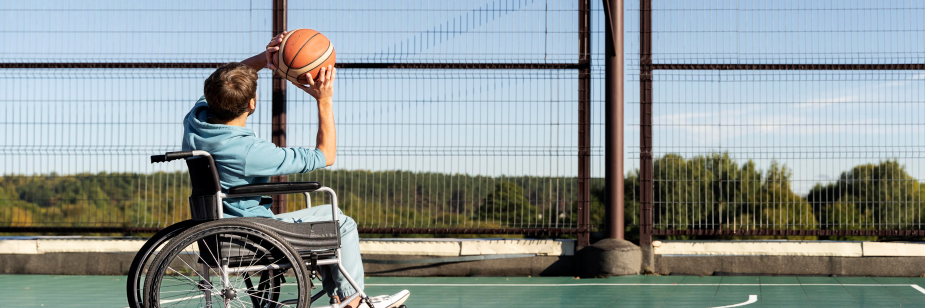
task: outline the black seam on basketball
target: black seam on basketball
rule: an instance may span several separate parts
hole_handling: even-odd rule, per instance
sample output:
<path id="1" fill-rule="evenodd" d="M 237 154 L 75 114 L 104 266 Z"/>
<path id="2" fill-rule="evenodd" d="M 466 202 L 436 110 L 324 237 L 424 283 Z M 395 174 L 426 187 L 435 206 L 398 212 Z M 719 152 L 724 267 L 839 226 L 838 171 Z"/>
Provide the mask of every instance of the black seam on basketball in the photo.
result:
<path id="1" fill-rule="evenodd" d="M 321 33 L 317 32 L 316 33 L 309 38 L 309 39 L 304 42 L 302 46 L 300 46 L 299 50 L 297 50 L 296 54 L 294 54 L 291 61 L 290 62 L 287 66 L 286 76 L 289 77 L 289 70 L 291 70 L 292 66 L 292 62 L 296 59 L 298 55 L 304 47 L 306 45 L 316 36 Z M 296 76 L 295 78 L 297 82 L 298 80 L 298 76 Z"/>
<path id="2" fill-rule="evenodd" d="M 285 46 L 282 46 L 284 47 L 280 50 L 280 54 L 284 64 L 286 65 L 286 71 L 285 75 L 288 80 L 289 74 L 288 76 L 289 71 L 291 68 L 291 62 L 294 61 L 295 57 L 294 55 L 291 60 L 287 64 L 286 61 Z M 301 30 L 295 30 L 293 33 L 289 34 L 287 38 L 285 39 L 288 44 L 288 38 L 291 38 L 293 34 Z M 304 48 L 304 42 L 303 44 L 302 48 L 303 46 Z M 299 50 L 300 52 L 301 48 L 301 46 Z M 298 52 L 298 50 L 296 54 L 297 56 Z"/>
<path id="3" fill-rule="evenodd" d="M 288 80 L 289 74 L 288 76 L 289 71 L 291 68 L 291 62 L 295 60 L 295 56 L 292 57 L 292 60 L 287 63 L 286 62 L 285 46 L 282 47 L 284 48 L 280 51 L 280 55 L 281 55 L 283 60 L 283 64 L 285 64 L 287 69 L 285 75 Z M 289 38 L 293 37 L 291 36 L 300 30 L 295 30 L 293 33 L 289 34 L 287 39 L 286 37 L 287 44 L 288 42 L 288 38 Z M 304 42 L 303 44 L 302 48 L 303 46 L 304 48 Z M 299 50 L 300 52 L 301 48 L 301 46 Z M 296 54 L 297 56 L 298 52 L 298 50 Z"/>
<path id="4" fill-rule="evenodd" d="M 308 70 L 309 72 L 322 65 L 330 58 L 330 55 L 327 55 L 329 56 L 322 61 L 317 66 L 313 67 Z M 327 51 L 328 47 L 329 49 L 332 43 L 329 40 L 329 46 L 325 48 L 325 51 Z M 333 54 L 333 49 L 332 52 Z M 323 53 L 322 56 L 324 55 Z M 319 58 L 320 60 L 320 57 Z"/>

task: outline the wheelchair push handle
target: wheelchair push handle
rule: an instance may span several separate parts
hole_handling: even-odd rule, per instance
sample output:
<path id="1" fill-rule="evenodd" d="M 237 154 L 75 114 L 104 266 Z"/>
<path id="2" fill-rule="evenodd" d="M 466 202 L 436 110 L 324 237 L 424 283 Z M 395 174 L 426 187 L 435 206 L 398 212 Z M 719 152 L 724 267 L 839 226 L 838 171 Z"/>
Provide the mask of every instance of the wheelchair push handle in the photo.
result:
<path id="1" fill-rule="evenodd" d="M 194 151 L 183 151 L 167 152 L 162 155 L 151 155 L 151 163 L 167 162 L 170 161 L 198 156 L 211 156 L 208 152 L 196 150 Z"/>

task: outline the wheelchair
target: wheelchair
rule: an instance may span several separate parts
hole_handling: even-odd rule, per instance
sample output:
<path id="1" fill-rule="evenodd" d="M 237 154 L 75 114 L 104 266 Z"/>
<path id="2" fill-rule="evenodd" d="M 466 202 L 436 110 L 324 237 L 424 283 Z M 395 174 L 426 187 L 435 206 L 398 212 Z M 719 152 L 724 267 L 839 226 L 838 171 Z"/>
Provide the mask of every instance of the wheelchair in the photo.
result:
<path id="1" fill-rule="evenodd" d="M 320 266 L 334 266 L 358 292 L 341 301 L 346 304 L 361 296 L 361 303 L 374 307 L 369 297 L 360 289 L 341 263 L 337 199 L 334 191 L 315 182 L 292 182 L 253 184 L 233 187 L 223 194 L 214 160 L 206 151 L 180 151 L 151 156 L 152 163 L 185 159 L 188 166 L 192 189 L 189 199 L 192 219 L 174 224 L 160 231 L 147 241 L 135 256 L 129 271 L 126 289 L 130 308 L 185 307 L 289 307 L 298 308 L 309 307 L 326 292 L 320 291 L 311 296 L 311 290 L 316 288 L 313 281 L 323 275 Z M 330 221 L 289 223 L 267 218 L 223 218 L 223 198 L 231 198 L 300 193 L 305 195 L 307 208 L 311 206 L 309 196 L 310 192 L 325 192 L 331 196 L 332 217 Z M 262 198 L 261 204 L 267 204 L 270 198 Z M 333 303 L 329 307 L 338 308 L 341 304 Z"/>

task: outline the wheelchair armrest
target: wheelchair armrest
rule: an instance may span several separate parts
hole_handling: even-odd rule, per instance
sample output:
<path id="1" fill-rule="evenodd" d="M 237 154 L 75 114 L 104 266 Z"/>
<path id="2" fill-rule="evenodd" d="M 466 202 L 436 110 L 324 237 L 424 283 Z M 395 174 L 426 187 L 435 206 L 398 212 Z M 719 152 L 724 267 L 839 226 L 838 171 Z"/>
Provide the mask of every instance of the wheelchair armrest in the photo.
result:
<path id="1" fill-rule="evenodd" d="M 232 187 L 228 189 L 228 194 L 237 196 L 252 195 L 288 194 L 310 192 L 320 189 L 323 186 L 317 182 L 280 182 L 278 183 L 273 183 L 251 184 Z"/>
<path id="2" fill-rule="evenodd" d="M 166 162 L 174 160 L 187 158 L 199 156 L 211 156 L 209 152 L 198 150 L 191 151 L 185 151 L 167 152 L 162 155 L 151 155 L 151 163 L 155 163 Z"/>

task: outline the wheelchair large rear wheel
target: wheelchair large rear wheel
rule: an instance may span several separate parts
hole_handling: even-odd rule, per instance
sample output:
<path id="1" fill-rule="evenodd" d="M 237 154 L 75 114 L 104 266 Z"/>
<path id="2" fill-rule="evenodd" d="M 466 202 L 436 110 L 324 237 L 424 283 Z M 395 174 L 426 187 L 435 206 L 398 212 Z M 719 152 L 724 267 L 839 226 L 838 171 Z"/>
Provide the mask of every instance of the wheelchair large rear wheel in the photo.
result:
<path id="1" fill-rule="evenodd" d="M 184 230 L 201 222 L 202 221 L 187 220 L 169 226 L 152 236 L 141 248 L 136 254 L 130 267 L 127 278 L 126 288 L 128 304 L 130 308 L 144 308 L 143 295 L 143 289 L 144 283 L 143 278 L 144 270 L 148 269 L 150 263 L 154 258 L 153 256 L 156 251 L 160 250 L 162 245 Z"/>
<path id="2" fill-rule="evenodd" d="M 304 263 L 297 252 L 271 229 L 242 219 L 224 219 L 197 225 L 178 235 L 175 240 L 168 243 L 152 262 L 145 281 L 145 308 L 165 307 L 278 307 L 307 308 L 310 304 L 310 283 Z"/>

